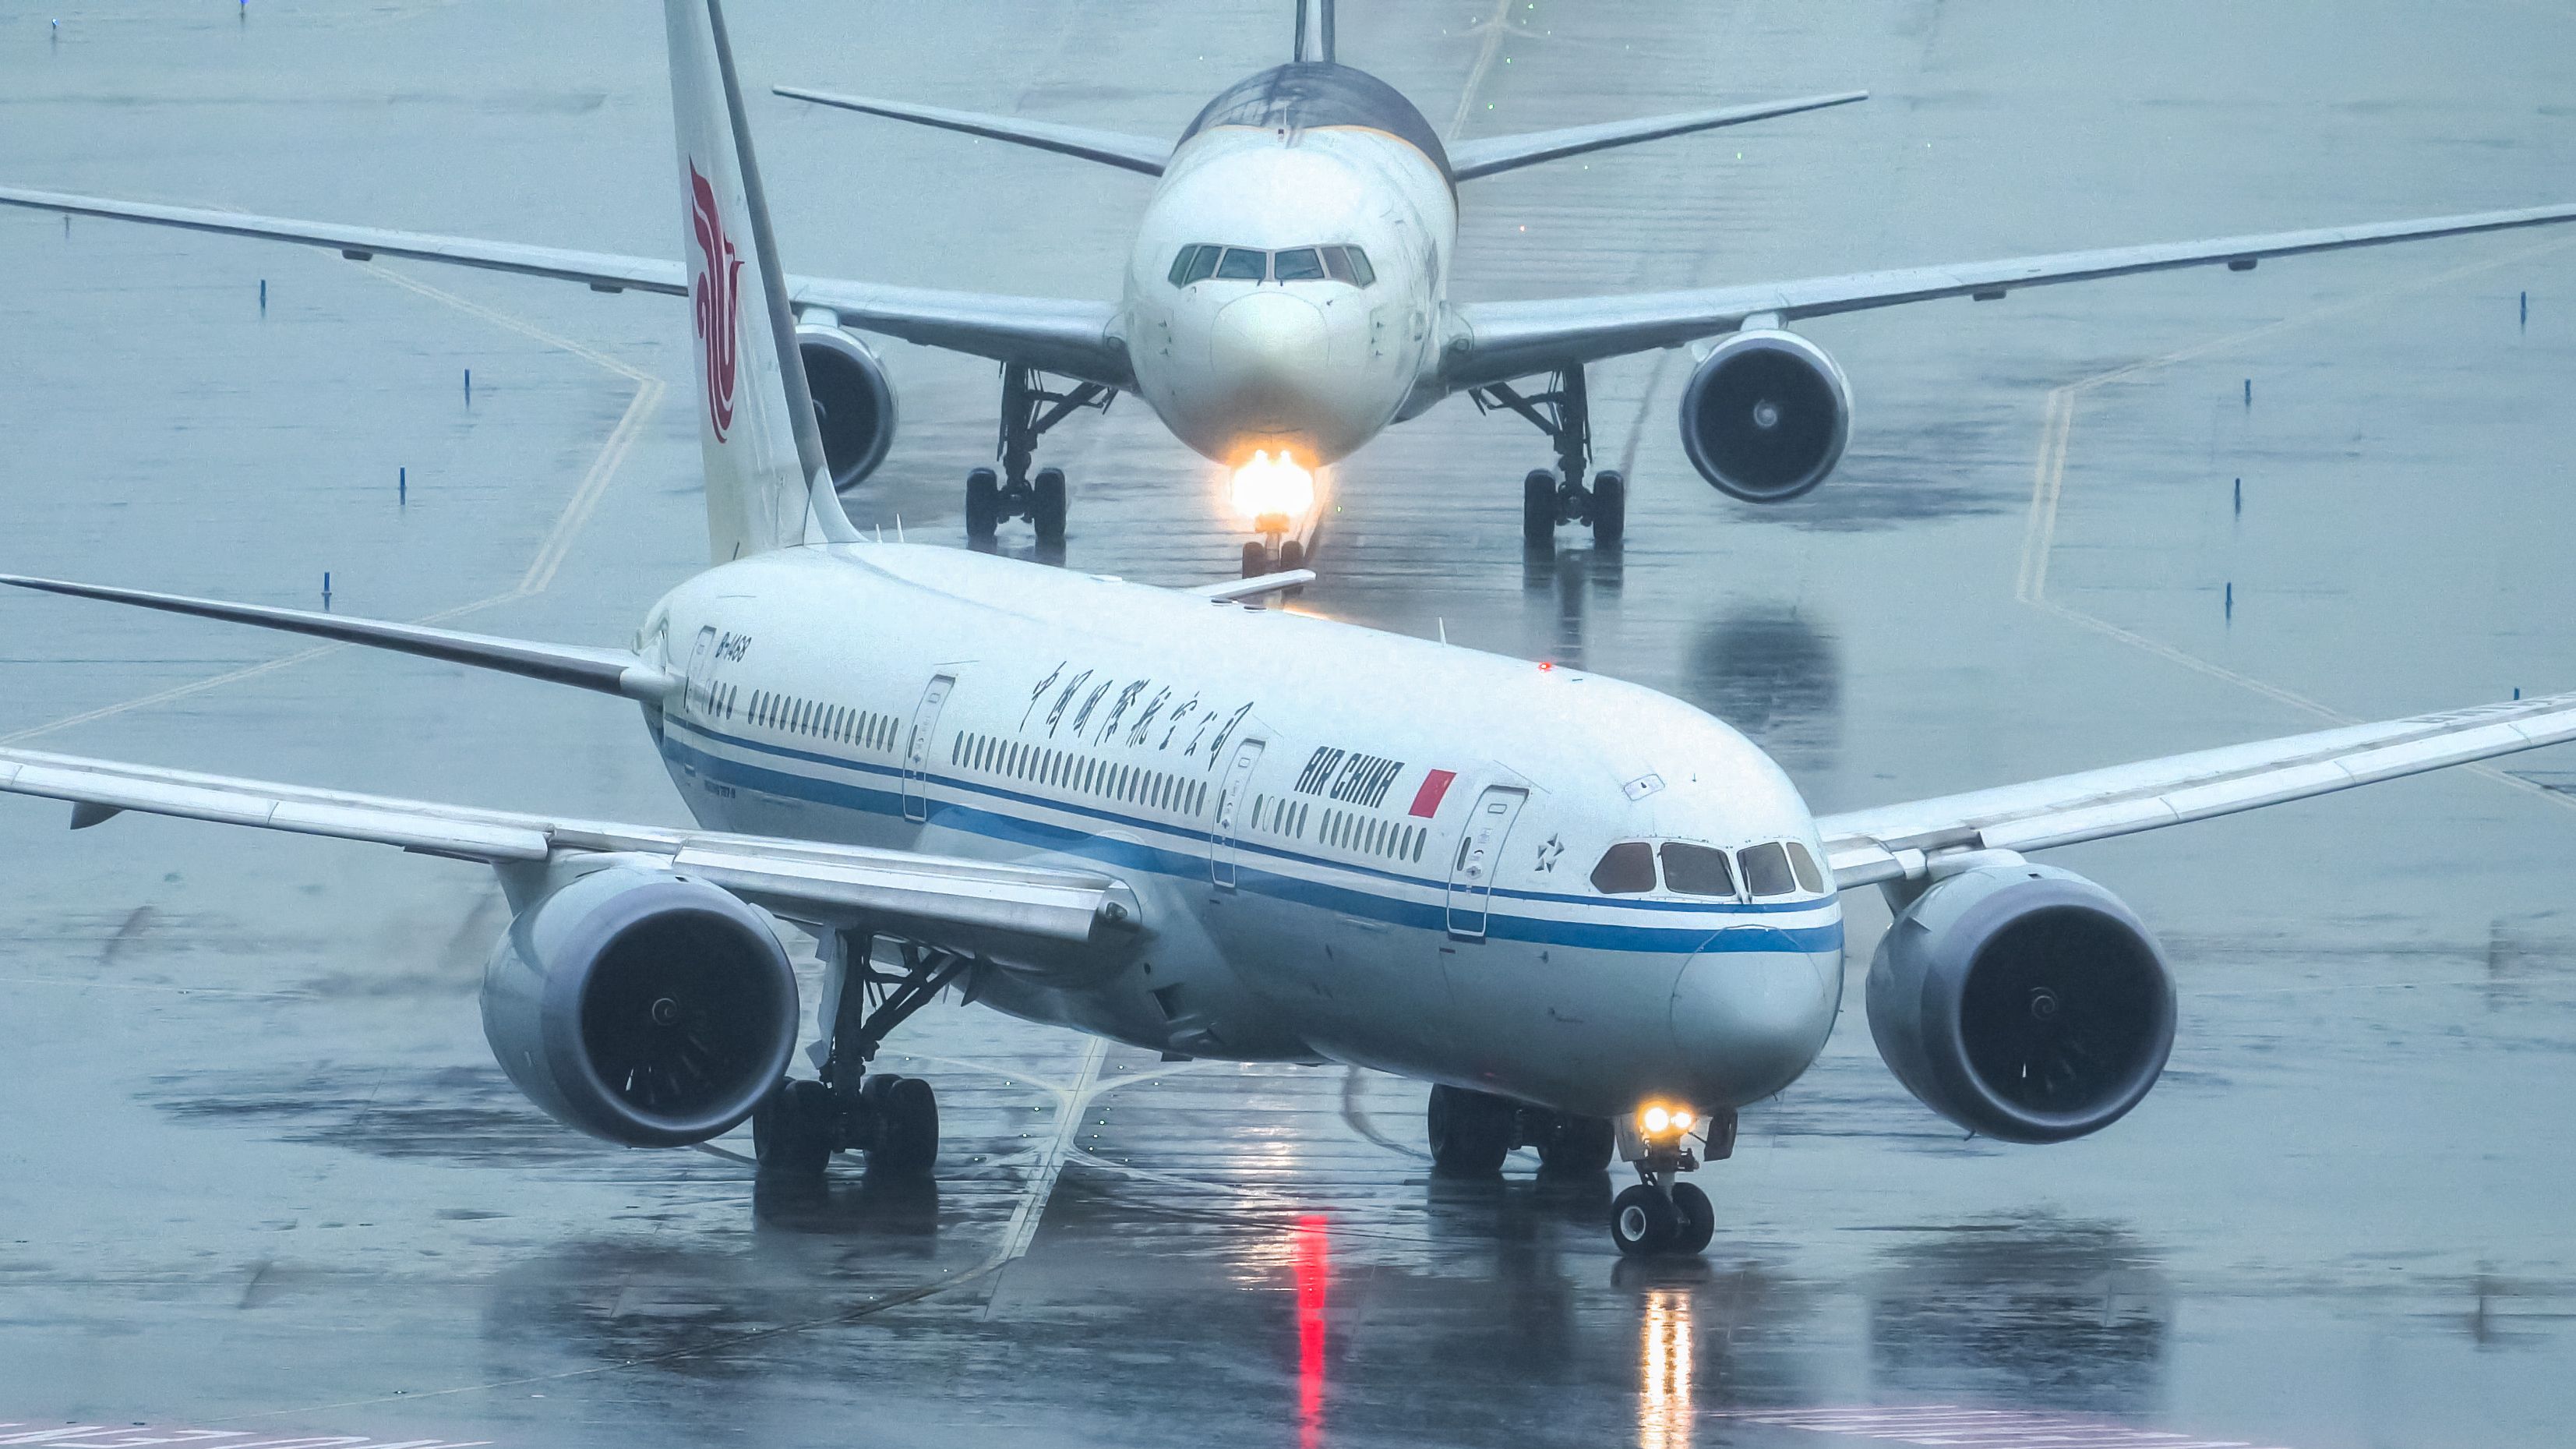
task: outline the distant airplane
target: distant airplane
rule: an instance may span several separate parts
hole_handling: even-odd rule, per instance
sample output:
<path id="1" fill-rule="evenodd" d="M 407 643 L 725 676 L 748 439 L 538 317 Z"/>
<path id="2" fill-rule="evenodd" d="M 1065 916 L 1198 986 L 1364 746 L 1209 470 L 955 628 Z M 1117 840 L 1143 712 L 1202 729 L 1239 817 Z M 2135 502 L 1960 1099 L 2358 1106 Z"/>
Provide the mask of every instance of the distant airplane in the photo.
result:
<path id="1" fill-rule="evenodd" d="M 937 1156 L 938 1104 L 928 1083 L 867 1069 L 889 1031 L 944 994 L 1167 1054 L 1360 1065 L 1430 1080 L 1429 1141 L 1442 1171 L 1492 1175 L 1518 1145 L 1536 1146 L 1544 1171 L 1599 1176 L 1617 1155 L 1639 1175 L 1612 1203 L 1612 1235 L 1624 1253 L 1698 1252 L 1716 1226 L 1708 1196 L 1680 1176 L 1731 1152 L 1738 1108 L 1788 1086 L 1821 1051 L 1841 1006 L 1844 889 L 1879 884 L 1897 911 L 1868 976 L 1870 1027 L 1892 1070 L 1926 1104 L 1969 1130 L 2013 1142 L 2058 1142 L 2106 1127 L 2155 1084 L 2175 1031 L 2174 985 L 2147 927 L 2108 890 L 2023 852 L 2177 824 L 2576 738 L 2576 694 L 2360 726 L 1816 819 L 1779 766 L 1728 726 L 1674 699 L 1611 679 L 1239 604 L 1311 573 L 1166 591 L 973 552 L 867 541 L 848 523 L 833 485 L 716 0 L 666 0 L 683 216 L 702 258 L 689 287 L 713 566 L 655 603 L 630 649 L 576 647 L 16 576 L 5 583 L 302 633 L 570 685 L 635 701 L 697 828 L 621 824 L 415 801 L 0 749 L 0 791 L 71 801 L 75 830 L 130 810 L 370 842 L 494 867 L 516 916 L 491 953 L 480 1004 L 496 1060 L 529 1098 L 568 1126 L 629 1146 L 696 1144 L 751 1120 L 762 1172 L 812 1177 L 845 1148 L 881 1171 L 928 1171 Z M 780 920 L 814 933 L 827 966 L 813 1078 L 787 1079 L 802 1014 Z"/>
<path id="2" fill-rule="evenodd" d="M 896 396 L 882 361 L 850 328 L 995 359 L 1002 363 L 1000 469 L 973 468 L 964 495 L 968 539 L 988 545 L 1000 521 L 1026 516 L 1049 551 L 1063 542 L 1069 486 L 1060 468 L 1031 469 L 1039 437 L 1074 414 L 1133 391 L 1189 446 L 1229 470 L 1231 501 L 1249 531 L 1243 573 L 1301 566 L 1315 472 L 1455 392 L 1533 422 L 1552 442 L 1557 463 L 1523 479 L 1524 545 L 1544 552 L 1562 523 L 1586 523 L 1600 545 L 1624 538 L 1628 482 L 1615 470 L 1592 475 L 1586 363 L 1695 342 L 1704 351 L 1679 400 L 1684 445 L 1696 469 L 1721 493 L 1760 504 L 1798 497 L 1824 481 L 1839 460 L 1851 426 L 1851 391 L 1833 359 L 1785 325 L 1806 318 L 1956 296 L 1995 300 L 2017 288 L 2219 263 L 2243 272 L 2264 258 L 2576 220 L 2571 205 L 1640 294 L 1497 303 L 1449 301 L 1459 183 L 1550 160 L 1865 99 L 1857 91 L 1448 144 L 1391 85 L 1335 59 L 1333 0 L 1321 0 L 1317 27 L 1299 0 L 1295 59 L 1231 85 L 1198 113 L 1177 142 L 780 86 L 786 96 L 1020 144 L 1159 177 L 1135 236 L 1119 302 L 1071 301 L 790 277 L 787 287 L 835 484 L 848 489 L 881 463 L 895 434 Z M 685 268 L 667 261 L 1 188 L 0 203 L 314 244 L 360 259 L 392 255 L 568 279 L 605 291 L 687 292 Z"/>

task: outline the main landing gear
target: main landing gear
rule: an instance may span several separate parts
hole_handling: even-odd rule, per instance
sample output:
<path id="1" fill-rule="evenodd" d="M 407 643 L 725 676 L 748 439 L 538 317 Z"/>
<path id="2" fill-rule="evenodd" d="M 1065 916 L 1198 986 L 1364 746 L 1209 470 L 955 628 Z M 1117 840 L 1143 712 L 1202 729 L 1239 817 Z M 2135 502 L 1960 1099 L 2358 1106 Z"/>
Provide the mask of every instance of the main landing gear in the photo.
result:
<path id="1" fill-rule="evenodd" d="M 1446 1176 L 1489 1177 L 1498 1174 L 1510 1152 L 1523 1145 L 1537 1148 L 1544 1176 L 1571 1177 L 1604 1172 L 1613 1157 L 1616 1131 L 1609 1120 L 1556 1113 L 1489 1094 L 1436 1084 L 1430 1094 L 1426 1124 L 1436 1170 Z"/>
<path id="2" fill-rule="evenodd" d="M 1524 546 L 1533 555 L 1553 553 L 1555 528 L 1561 523 L 1581 523 L 1591 527 L 1596 548 L 1617 548 L 1624 540 L 1627 486 L 1621 473 L 1607 469 L 1594 475 L 1589 489 L 1583 482 L 1591 451 L 1587 386 L 1582 364 L 1553 373 L 1549 391 L 1525 396 L 1504 382 L 1471 389 L 1470 396 L 1481 412 L 1503 408 L 1522 416 L 1550 437 L 1557 451 L 1557 470 L 1532 470 L 1523 483 Z"/>
<path id="3" fill-rule="evenodd" d="M 1024 517 L 1033 524 L 1041 548 L 1060 548 L 1064 540 L 1068 500 L 1067 480 L 1061 468 L 1041 468 L 1032 475 L 1029 467 L 1038 438 L 1078 410 L 1089 408 L 1105 412 L 1117 394 L 1102 385 L 1081 381 L 1065 392 L 1047 392 L 1037 370 L 1014 363 L 1004 364 L 998 455 L 1003 471 L 981 466 L 971 471 L 966 484 L 965 510 L 968 541 L 974 547 L 991 548 L 1000 521 Z"/>
<path id="4" fill-rule="evenodd" d="M 846 1150 L 867 1152 L 869 1173 L 926 1174 L 935 1162 L 940 1132 L 935 1094 L 926 1080 L 866 1071 L 885 1035 L 962 976 L 974 964 L 970 958 L 909 943 L 900 944 L 901 971 L 880 969 L 871 958 L 872 936 L 842 936 L 839 949 L 855 954 L 834 970 L 840 984 L 820 1080 L 784 1079 L 753 1114 L 755 1153 L 763 1177 L 819 1178 L 833 1153 Z"/>
<path id="5" fill-rule="evenodd" d="M 1701 1165 L 1691 1149 L 1691 1132 L 1685 1117 L 1683 1126 L 1650 1130 L 1632 1120 L 1622 1123 L 1618 1136 L 1620 1156 L 1634 1164 L 1641 1181 L 1618 1194 L 1611 1207 L 1611 1236 L 1623 1256 L 1696 1255 L 1706 1248 L 1716 1228 L 1713 1204 L 1701 1188 L 1677 1178 Z M 1710 1162 L 1731 1156 L 1738 1121 L 1732 1108 L 1725 1109 L 1705 1123 L 1705 1146 Z M 1651 1119 L 1660 1112 L 1641 1114 Z"/>

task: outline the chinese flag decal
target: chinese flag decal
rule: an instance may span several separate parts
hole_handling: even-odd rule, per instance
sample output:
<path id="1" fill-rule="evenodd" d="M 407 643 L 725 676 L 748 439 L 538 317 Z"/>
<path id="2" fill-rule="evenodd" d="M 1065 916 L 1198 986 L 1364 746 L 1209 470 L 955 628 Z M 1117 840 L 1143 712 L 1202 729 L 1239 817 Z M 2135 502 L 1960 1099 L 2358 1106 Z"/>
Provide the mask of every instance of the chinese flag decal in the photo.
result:
<path id="1" fill-rule="evenodd" d="M 1409 814 L 1414 817 L 1429 818 L 1435 815 L 1449 787 L 1455 778 L 1455 772 L 1444 770 L 1432 770 L 1427 773 L 1412 803 Z"/>

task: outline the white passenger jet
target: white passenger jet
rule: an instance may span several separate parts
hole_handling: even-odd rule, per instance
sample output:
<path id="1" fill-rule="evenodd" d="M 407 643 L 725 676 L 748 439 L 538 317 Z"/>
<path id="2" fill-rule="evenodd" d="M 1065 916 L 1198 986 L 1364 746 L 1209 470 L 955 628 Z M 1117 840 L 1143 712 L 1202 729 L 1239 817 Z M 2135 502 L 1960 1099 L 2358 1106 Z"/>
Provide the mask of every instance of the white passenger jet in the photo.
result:
<path id="1" fill-rule="evenodd" d="M 1598 545 L 1623 538 L 1628 483 L 1614 470 L 1591 476 L 1586 364 L 1624 354 L 1696 343 L 1701 357 L 1680 398 L 1681 436 L 1693 465 L 1716 490 L 1755 504 L 1795 499 L 1824 481 L 1841 456 L 1851 426 L 1851 391 L 1838 365 L 1786 325 L 1806 318 L 1943 298 L 1997 299 L 2018 288 L 2218 263 L 2243 272 L 2264 258 L 2576 220 L 2572 205 L 1629 295 L 1509 302 L 1450 301 L 1460 184 L 1545 161 L 1864 99 L 1851 92 L 1446 144 L 1416 107 L 1384 81 L 1335 59 L 1332 0 L 1323 0 L 1313 41 L 1299 0 L 1295 59 L 1226 88 L 1170 143 L 1043 122 L 781 87 L 780 94 L 1051 151 L 1159 178 L 1136 232 L 1118 301 L 1074 301 L 787 278 L 797 335 L 835 484 L 848 489 L 883 461 L 895 431 L 896 396 L 883 363 L 852 329 L 996 359 L 1003 365 L 998 473 L 982 466 L 969 473 L 964 508 L 969 541 L 989 544 L 999 520 L 1026 515 L 1050 558 L 1064 536 L 1068 485 L 1060 468 L 1030 470 L 1039 436 L 1076 413 L 1133 391 L 1189 446 L 1229 470 L 1234 508 L 1264 541 L 1245 544 L 1244 574 L 1299 566 L 1319 468 L 1457 392 L 1530 421 L 1551 439 L 1557 463 L 1523 479 L 1525 545 L 1546 551 L 1560 523 L 1587 523 Z M 1 188 L 0 203 L 316 244 L 358 259 L 396 255 L 681 296 L 704 266 L 703 237 L 688 238 L 687 263 Z"/>
<path id="2" fill-rule="evenodd" d="M 516 917 L 492 949 L 480 1005 L 498 1064 L 532 1100 L 567 1125 L 623 1145 L 696 1144 L 751 1120 L 763 1172 L 811 1175 L 851 1148 L 885 1171 L 932 1166 L 938 1109 L 927 1083 L 867 1070 L 887 1032 L 944 994 L 1167 1054 L 1362 1065 L 1430 1081 L 1429 1140 L 1442 1171 L 1492 1175 L 1518 1145 L 1535 1145 L 1544 1171 L 1598 1175 L 1619 1155 L 1641 1178 L 1614 1200 L 1612 1233 L 1623 1252 L 1698 1251 L 1715 1227 L 1709 1198 L 1679 1175 L 1730 1153 L 1737 1108 L 1790 1084 L 1823 1047 L 1841 1002 L 1844 925 L 1837 891 L 1878 884 L 1898 909 L 1868 976 L 1868 1017 L 1888 1065 L 1927 1105 L 1976 1133 L 2052 1143 L 2101 1129 L 2156 1082 L 2175 1030 L 2174 985 L 2149 930 L 2108 890 L 2023 853 L 2223 814 L 2576 738 L 2576 694 L 2366 725 L 1816 819 L 1782 770 L 1740 734 L 1682 702 L 1615 680 L 1241 604 L 1309 573 L 1169 591 L 966 551 L 864 540 L 842 512 L 813 411 L 717 0 L 666 0 L 682 216 L 706 263 L 689 278 L 713 566 L 659 599 L 628 647 L 574 647 L 26 577 L 8 583 L 428 656 L 634 700 L 696 827 L 620 824 L 391 798 L 0 749 L 0 791 L 71 801 L 75 830 L 130 810 L 370 842 L 494 867 Z M 781 921 L 813 934 L 828 967 L 812 1078 L 787 1078 L 802 1013 Z"/>

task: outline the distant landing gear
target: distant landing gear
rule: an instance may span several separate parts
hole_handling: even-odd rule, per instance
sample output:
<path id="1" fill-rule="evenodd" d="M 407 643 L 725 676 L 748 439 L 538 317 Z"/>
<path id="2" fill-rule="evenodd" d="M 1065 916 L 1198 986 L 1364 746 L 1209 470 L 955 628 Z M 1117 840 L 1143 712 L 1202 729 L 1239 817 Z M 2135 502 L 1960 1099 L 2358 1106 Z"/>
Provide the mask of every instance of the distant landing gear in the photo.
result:
<path id="1" fill-rule="evenodd" d="M 972 959 L 903 942 L 901 971 L 879 969 L 870 957 L 871 938 L 862 937 L 842 944 L 854 956 L 836 970 L 840 983 L 827 1055 L 818 1080 L 784 1080 L 753 1115 L 755 1155 L 764 1177 L 819 1177 L 832 1154 L 841 1151 L 865 1151 L 870 1173 L 924 1174 L 936 1163 L 939 1133 L 938 1107 L 932 1085 L 921 1079 L 865 1071 L 885 1036 L 972 967 Z"/>
<path id="2" fill-rule="evenodd" d="M 1425 1121 L 1436 1170 L 1447 1176 L 1488 1178 L 1499 1173 L 1510 1152 L 1523 1145 L 1537 1148 L 1542 1175 L 1561 1178 L 1597 1174 L 1607 1169 L 1615 1148 L 1615 1129 L 1609 1120 L 1555 1113 L 1498 1096 L 1443 1085 L 1432 1087 Z"/>
<path id="3" fill-rule="evenodd" d="M 1714 1236 L 1714 1205 L 1702 1189 L 1678 1178 L 1701 1165 L 1684 1134 L 1665 1141 L 1642 1137 L 1629 1127 L 1619 1133 L 1619 1151 L 1636 1166 L 1640 1182 L 1623 1190 L 1612 1202 L 1610 1229 L 1615 1244 L 1624 1256 L 1694 1255 L 1704 1251 Z M 1708 1123 L 1705 1141 L 1709 1161 L 1730 1157 L 1736 1128 L 1735 1113 L 1729 1108 Z"/>
<path id="4" fill-rule="evenodd" d="M 1562 523 L 1580 523 L 1591 527 L 1596 548 L 1615 548 L 1625 540 L 1626 487 L 1623 475 L 1608 469 L 1594 475 L 1589 489 L 1583 482 L 1592 450 L 1584 369 L 1579 364 L 1554 374 L 1548 392 L 1524 396 L 1506 383 L 1493 383 L 1471 390 L 1470 397 L 1482 412 L 1500 408 L 1519 414 L 1548 435 L 1557 450 L 1557 470 L 1534 470 L 1525 476 L 1523 487 L 1524 549 L 1540 556 L 1554 552 L 1554 529 Z"/>
<path id="5" fill-rule="evenodd" d="M 1069 498 L 1065 473 L 1054 466 L 1029 472 L 1037 439 L 1075 412 L 1087 408 L 1105 412 L 1117 394 L 1097 383 L 1081 382 L 1063 392 L 1047 392 L 1036 369 L 1005 363 L 998 454 L 1003 470 L 981 467 L 971 470 L 966 485 L 966 526 L 970 545 L 989 549 L 1001 521 L 1024 517 L 1033 524 L 1041 548 L 1060 548 L 1064 540 Z"/>
<path id="6" fill-rule="evenodd" d="M 1272 543 L 1262 540 L 1248 540 L 1241 546 L 1242 577 L 1249 579 L 1273 573 L 1287 572 L 1308 567 L 1305 546 L 1293 538 L 1276 543 L 1275 550 Z"/>

